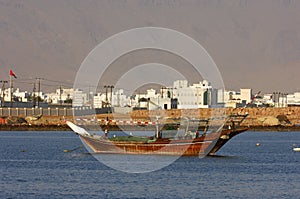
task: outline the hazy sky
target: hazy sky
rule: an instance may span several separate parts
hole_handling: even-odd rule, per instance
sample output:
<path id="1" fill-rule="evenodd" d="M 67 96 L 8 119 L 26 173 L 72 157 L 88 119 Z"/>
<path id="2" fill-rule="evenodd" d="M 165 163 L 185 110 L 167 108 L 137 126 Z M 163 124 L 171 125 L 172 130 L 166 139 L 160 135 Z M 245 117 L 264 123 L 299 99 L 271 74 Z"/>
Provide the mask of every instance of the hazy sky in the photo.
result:
<path id="1" fill-rule="evenodd" d="M 28 79 L 37 77 L 46 78 L 41 82 L 44 89 L 53 90 L 56 85 L 71 86 L 74 80 L 76 73 L 84 59 L 92 49 L 102 41 L 115 34 L 133 28 L 151 26 L 169 28 L 179 31 L 191 37 L 201 44 L 209 53 L 217 65 L 223 78 L 226 88 L 236 90 L 240 88 L 252 88 L 256 91 L 270 92 L 277 91 L 287 92 L 300 91 L 300 1 L 296 0 L 179 0 L 142 0 L 136 1 L 130 0 L 68 0 L 0 0 L 0 79 L 8 79 L 8 72 L 11 67 L 18 77 L 15 83 L 17 87 L 31 89 L 33 81 Z M 176 57 L 157 52 L 136 52 L 121 58 L 114 63 L 115 67 L 102 82 L 110 84 L 110 79 L 114 79 L 117 73 L 136 64 L 142 64 L 154 62 L 175 66 L 184 70 L 194 81 L 198 80 L 193 71 L 188 70 L 188 64 L 181 61 Z"/>

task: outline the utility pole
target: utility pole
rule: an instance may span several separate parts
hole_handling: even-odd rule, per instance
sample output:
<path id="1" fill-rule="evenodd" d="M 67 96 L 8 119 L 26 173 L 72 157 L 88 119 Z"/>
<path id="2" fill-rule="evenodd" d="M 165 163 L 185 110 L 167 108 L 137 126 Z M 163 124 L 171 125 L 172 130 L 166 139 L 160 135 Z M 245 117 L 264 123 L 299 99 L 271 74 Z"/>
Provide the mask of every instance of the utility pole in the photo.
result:
<path id="1" fill-rule="evenodd" d="M 112 108 L 112 101 L 113 91 L 112 91 L 114 87 L 112 84 L 110 87 L 111 95 L 111 97 L 110 102 Z"/>
<path id="2" fill-rule="evenodd" d="M 138 93 L 139 97 L 138 95 L 138 105 L 140 109 L 140 94 L 141 96 L 140 91 L 139 89 Z"/>
<path id="3" fill-rule="evenodd" d="M 62 105 L 62 86 L 60 84 L 60 88 L 59 93 L 60 97 L 59 102 L 60 100 L 60 105 Z"/>
<path id="4" fill-rule="evenodd" d="M 33 106 L 35 109 L 36 103 L 35 104 L 36 101 L 35 93 L 36 91 L 36 82 L 34 82 L 33 85 Z"/>
<path id="5" fill-rule="evenodd" d="M 119 108 L 120 104 L 120 97 L 119 94 L 120 96 L 119 90 L 118 88 L 117 93 L 117 105 Z"/>
<path id="6" fill-rule="evenodd" d="M 38 100 L 42 97 L 40 97 L 40 93 L 41 81 L 39 81 L 43 78 L 36 78 L 37 81 L 38 79 L 38 90 L 37 103 L 37 107 L 39 107 L 39 101 L 41 100 Z"/>
<path id="7" fill-rule="evenodd" d="M 1 103 L 1 107 L 4 107 L 5 105 L 5 99 L 4 101 L 5 95 L 5 91 L 4 93 L 5 87 L 5 83 L 8 83 L 8 81 L 6 81 L 0 80 L 0 83 L 2 83 L 2 90 L 1 88 L 2 94 Z"/>
<path id="8" fill-rule="evenodd" d="M 278 106 L 276 107 L 280 107 L 280 97 L 281 93 L 279 92 L 278 91 L 277 98 Z"/>
<path id="9" fill-rule="evenodd" d="M 108 87 L 107 85 L 104 86 L 105 90 L 105 106 L 103 107 L 107 107 L 108 101 L 108 95 L 107 97 L 108 93 L 108 89 L 107 91 Z"/>
<path id="10" fill-rule="evenodd" d="M 105 107 L 108 107 L 109 102 L 108 101 L 108 88 L 110 88 L 110 94 L 111 92 L 110 101 L 110 107 L 112 107 L 112 89 L 115 87 L 112 85 L 106 85 L 104 86 L 105 90 Z"/>
<path id="11" fill-rule="evenodd" d="M 167 88 L 165 87 L 161 87 L 161 91 L 162 95 L 161 93 L 161 98 L 164 98 L 164 90 Z"/>

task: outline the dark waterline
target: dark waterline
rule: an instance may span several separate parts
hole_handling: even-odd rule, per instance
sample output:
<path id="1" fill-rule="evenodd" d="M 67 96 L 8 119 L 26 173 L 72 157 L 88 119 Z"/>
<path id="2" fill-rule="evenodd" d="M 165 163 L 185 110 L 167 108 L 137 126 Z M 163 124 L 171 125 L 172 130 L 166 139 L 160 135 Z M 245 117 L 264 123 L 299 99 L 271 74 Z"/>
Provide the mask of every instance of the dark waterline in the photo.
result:
<path id="1" fill-rule="evenodd" d="M 125 173 L 114 170 L 95 160 L 93 156 L 87 154 L 84 148 L 68 153 L 63 152 L 67 149 L 73 149 L 81 145 L 79 138 L 71 132 L 0 132 L 0 198 L 299 198 L 300 192 L 300 173 L 299 169 L 300 161 L 300 153 L 292 151 L 292 144 L 300 144 L 300 132 L 246 132 L 234 138 L 220 150 L 216 156 L 203 158 L 193 157 L 182 157 L 170 165 L 160 170 L 154 172 L 138 174 Z M 260 147 L 256 147 L 256 143 L 260 143 Z"/>

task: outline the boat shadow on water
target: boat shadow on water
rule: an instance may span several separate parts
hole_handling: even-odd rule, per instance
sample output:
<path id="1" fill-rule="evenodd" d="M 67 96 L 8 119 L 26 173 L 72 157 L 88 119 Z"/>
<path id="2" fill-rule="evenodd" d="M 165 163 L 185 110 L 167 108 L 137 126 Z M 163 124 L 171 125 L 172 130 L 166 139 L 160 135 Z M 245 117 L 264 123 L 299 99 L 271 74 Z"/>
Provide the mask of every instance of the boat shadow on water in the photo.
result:
<path id="1" fill-rule="evenodd" d="M 215 155 L 209 155 L 204 158 L 217 158 L 215 159 L 219 158 L 222 159 L 220 158 L 225 159 L 236 159 L 240 157 L 236 156 L 224 155 L 219 155 L 213 154 Z"/>
<path id="2" fill-rule="evenodd" d="M 208 155 L 204 157 L 194 156 L 180 156 L 177 158 L 182 159 L 186 158 L 191 159 L 224 159 L 233 159 L 240 158 L 237 156 L 223 155 L 219 155 L 213 154 L 215 155 Z M 72 158 L 73 157 L 77 157 L 88 156 L 109 155 L 107 154 L 101 154 L 85 152 L 78 153 L 79 152 L 75 153 L 71 153 Z M 161 155 L 141 155 L 123 154 L 108 154 L 111 156 L 141 156 L 146 157 L 153 156 L 164 157 Z"/>

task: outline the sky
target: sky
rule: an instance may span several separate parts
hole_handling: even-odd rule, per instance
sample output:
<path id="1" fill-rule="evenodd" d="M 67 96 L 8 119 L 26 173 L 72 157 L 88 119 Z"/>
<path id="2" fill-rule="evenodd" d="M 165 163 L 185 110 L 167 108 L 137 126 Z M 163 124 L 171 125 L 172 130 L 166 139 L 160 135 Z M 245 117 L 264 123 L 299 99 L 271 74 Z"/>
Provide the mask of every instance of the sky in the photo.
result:
<path id="1" fill-rule="evenodd" d="M 300 91 L 300 11 L 300 1 L 296 0 L 157 0 L 102 0 L 71 0 L 38 0 L 0 0 L 0 80 L 8 80 L 9 69 L 13 70 L 18 77 L 13 85 L 22 89 L 32 90 L 34 79 L 41 78 L 41 86 L 43 90 L 53 90 L 60 85 L 71 88 L 80 67 L 87 56 L 97 45 L 116 34 L 130 29 L 144 27 L 161 27 L 178 31 L 194 39 L 207 51 L 217 66 L 223 79 L 226 89 L 235 90 L 242 88 L 251 88 L 256 92 L 260 91 L 264 93 L 279 92 L 291 92 Z M 134 66 L 149 63 L 160 63 L 180 70 L 193 83 L 202 80 L 192 68 L 189 63 L 170 53 L 152 50 L 141 50 L 129 53 L 115 60 L 100 81 L 99 85 L 106 85 L 115 84 L 120 77 Z M 84 83 L 88 86 L 93 86 L 88 77 Z M 165 75 L 157 71 L 157 75 Z"/>

